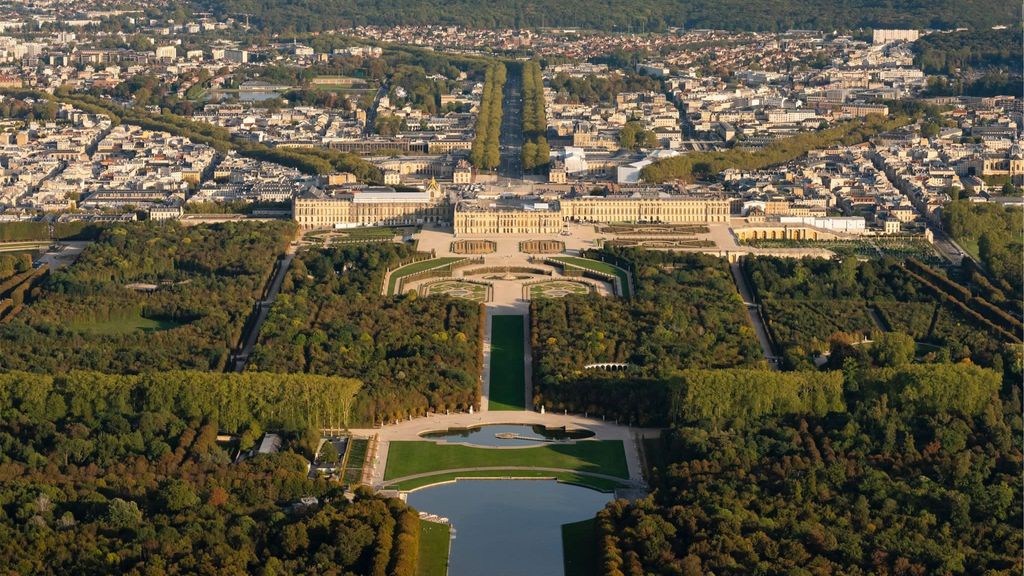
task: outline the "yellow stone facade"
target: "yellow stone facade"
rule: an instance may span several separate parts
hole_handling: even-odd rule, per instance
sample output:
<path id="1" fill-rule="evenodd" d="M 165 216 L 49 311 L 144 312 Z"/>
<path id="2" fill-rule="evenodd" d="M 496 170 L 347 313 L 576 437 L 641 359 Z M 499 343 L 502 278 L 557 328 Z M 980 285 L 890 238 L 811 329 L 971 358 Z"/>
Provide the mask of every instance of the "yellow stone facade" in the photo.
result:
<path id="1" fill-rule="evenodd" d="M 653 222 L 675 224 L 687 224 L 728 223 L 730 216 L 730 202 L 725 199 L 675 198 L 592 197 L 561 201 L 561 213 L 563 219 L 571 221 L 596 222 Z"/>
<path id="2" fill-rule="evenodd" d="M 454 217 L 454 236 L 481 236 L 555 234 L 561 232 L 563 225 L 561 214 L 557 211 L 482 210 L 456 210 Z"/>
<path id="3" fill-rule="evenodd" d="M 333 227 L 337 225 L 354 226 L 406 225 L 424 223 L 451 223 L 453 207 L 444 197 L 436 181 L 432 180 L 424 192 L 363 192 L 357 191 L 335 195 L 311 195 L 293 199 L 293 217 L 302 229 Z"/>

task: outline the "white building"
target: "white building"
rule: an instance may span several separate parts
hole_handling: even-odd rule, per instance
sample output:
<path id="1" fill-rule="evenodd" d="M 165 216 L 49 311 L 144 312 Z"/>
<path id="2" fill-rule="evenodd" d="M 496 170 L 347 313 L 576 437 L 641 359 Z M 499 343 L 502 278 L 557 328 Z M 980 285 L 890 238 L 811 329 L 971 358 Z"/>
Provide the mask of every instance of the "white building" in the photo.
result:
<path id="1" fill-rule="evenodd" d="M 783 224 L 791 224 L 811 226 L 829 231 L 849 234 L 860 235 L 864 234 L 866 230 L 866 220 L 862 217 L 824 217 L 802 216 L 780 216 L 779 222 Z"/>
<path id="2" fill-rule="evenodd" d="M 900 41 L 907 42 L 912 42 L 917 40 L 921 34 L 916 30 L 886 29 L 875 29 L 873 32 L 873 44 L 883 44 Z"/>

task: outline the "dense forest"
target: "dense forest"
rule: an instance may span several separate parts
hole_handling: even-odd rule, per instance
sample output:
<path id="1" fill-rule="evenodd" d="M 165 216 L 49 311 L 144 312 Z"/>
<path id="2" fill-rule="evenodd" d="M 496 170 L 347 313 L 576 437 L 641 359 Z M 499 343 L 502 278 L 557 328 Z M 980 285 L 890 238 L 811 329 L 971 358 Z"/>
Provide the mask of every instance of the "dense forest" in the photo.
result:
<path id="1" fill-rule="evenodd" d="M 669 372 L 683 368 L 717 368 L 759 365 L 761 353 L 745 310 L 731 278 L 727 262 L 722 259 L 701 254 L 661 252 L 611 247 L 603 255 L 634 271 L 635 297 L 626 301 L 593 295 L 531 301 L 531 337 L 534 361 L 534 405 L 545 405 L 547 409 L 594 413 L 646 424 L 664 422 Z M 629 363 L 627 371 L 583 370 L 588 363 Z"/>
<path id="2" fill-rule="evenodd" d="M 250 370 L 347 376 L 360 378 L 367 382 L 353 412 L 354 423 L 367 424 L 435 411 L 465 410 L 478 404 L 483 314 L 478 303 L 441 296 L 418 298 L 413 294 L 396 297 L 380 295 L 385 271 L 417 254 L 405 245 L 382 243 L 366 245 L 351 245 L 304 253 L 295 259 L 285 279 L 281 292 L 264 325 L 248 366 Z"/>
<path id="3" fill-rule="evenodd" d="M 908 365 L 886 368 L 860 364 L 806 383 L 810 389 L 818 386 L 819 403 L 775 402 L 781 408 L 765 416 L 729 420 L 729 428 L 718 428 L 703 413 L 678 413 L 673 428 L 649 447 L 649 462 L 654 466 L 653 495 L 637 502 L 615 501 L 598 515 L 598 546 L 605 576 L 660 574 L 880 574 L 903 575 L 946 574 L 1018 574 L 1023 567 L 1018 511 L 1021 507 L 1021 406 L 1019 369 L 1000 401 L 1000 374 L 966 364 Z M 762 404 L 779 394 L 765 391 L 756 377 L 738 383 L 732 371 L 708 371 L 683 378 L 720 395 L 724 387 L 745 389 L 747 399 L 739 408 Z"/>
<path id="4" fill-rule="evenodd" d="M 191 0 L 194 8 L 225 16 L 249 15 L 253 24 L 269 32 L 317 32 L 363 25 L 459 25 L 473 28 L 576 27 L 604 30 L 647 32 L 662 31 L 669 27 L 739 30 L 782 31 L 791 29 L 844 30 L 859 28 L 927 28 L 950 29 L 961 27 L 985 29 L 997 24 L 1012 25 L 1019 21 L 1019 6 L 987 0 L 901 0 L 894 2 L 875 0 L 856 0 L 824 3 L 807 0 L 770 1 L 766 0 L 692 0 L 685 2 L 670 0 L 584 0 L 570 3 L 547 0 L 520 0 L 486 3 L 475 0 L 385 0 L 374 2 L 355 0 L 294 0 L 285 11 L 278 0 Z"/>
<path id="5" fill-rule="evenodd" d="M 180 369 L 223 370 L 256 301 L 260 298 L 276 258 L 283 253 L 295 230 L 293 222 L 246 222 L 187 227 L 172 223 L 140 222 L 107 226 L 72 266 L 50 272 L 40 286 L 28 292 L 23 308 L 13 319 L 0 324 L 0 368 L 54 373 L 74 369 L 89 369 L 112 373 L 132 373 Z"/>
<path id="6" fill-rule="evenodd" d="M 334 408 L 321 405 L 325 415 L 344 408 L 360 385 L 358 381 L 327 377 L 173 372 L 142 376 L 113 376 L 90 372 L 72 372 L 56 377 L 25 373 L 0 374 L 0 552 L 6 572 L 23 574 L 138 575 L 177 574 L 310 574 L 410 576 L 415 573 L 419 527 L 418 515 L 398 500 L 386 500 L 359 489 L 350 502 L 337 484 L 308 477 L 306 458 L 316 449 L 319 433 L 310 434 L 311 415 L 319 411 L 309 402 L 334 403 Z M 284 434 L 284 451 L 231 462 L 235 451 L 251 448 L 266 427 Z M 220 441 L 219 431 L 240 434 L 229 441 Z M 304 497 L 316 497 L 316 504 L 300 505 Z"/>
<path id="7" fill-rule="evenodd" d="M 1005 95 L 1020 96 L 1024 90 L 1024 72 L 1023 68 L 1024 56 L 1018 18 L 1016 27 L 1003 30 L 965 31 L 924 35 L 914 43 L 915 63 L 928 74 L 938 74 L 953 78 L 952 82 L 938 80 L 929 85 L 929 92 L 935 95 L 967 95 L 982 96 Z"/>
<path id="8" fill-rule="evenodd" d="M 999 294 L 978 273 L 968 289 L 942 273 L 910 258 L 902 264 L 892 258 L 859 262 L 854 257 L 838 260 L 757 257 L 745 259 L 743 269 L 761 304 L 769 333 L 782 354 L 786 369 L 810 369 L 811 354 L 830 353 L 830 367 L 839 368 L 847 355 L 863 356 L 871 348 L 858 343 L 888 330 L 908 335 L 921 344 L 920 356 L 930 361 L 965 360 L 999 369 L 1019 361 L 1019 347 L 1009 345 L 1020 341 L 1022 334 L 1020 320 L 1000 310 L 1009 304 L 1005 296 L 994 305 Z"/>

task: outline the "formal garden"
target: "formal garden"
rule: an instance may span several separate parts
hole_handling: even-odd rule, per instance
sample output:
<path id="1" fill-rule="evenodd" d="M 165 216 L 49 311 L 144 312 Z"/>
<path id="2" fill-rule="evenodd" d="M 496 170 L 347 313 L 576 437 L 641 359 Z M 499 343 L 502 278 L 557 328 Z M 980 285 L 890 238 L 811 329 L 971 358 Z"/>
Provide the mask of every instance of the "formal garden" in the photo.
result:
<path id="1" fill-rule="evenodd" d="M 581 282 L 562 280 L 553 280 L 530 285 L 528 287 L 530 299 L 543 298 L 562 298 L 571 295 L 584 295 L 593 291 L 593 287 L 587 284 Z"/>
<path id="2" fill-rule="evenodd" d="M 843 240 L 818 241 L 814 240 L 762 239 L 743 240 L 741 244 L 757 248 L 822 248 L 830 251 L 841 257 L 869 258 L 873 259 L 885 257 L 901 260 L 914 258 L 933 266 L 948 264 L 928 241 L 919 236 L 886 236 L 885 237 Z"/>
<path id="3" fill-rule="evenodd" d="M 425 284 L 420 288 L 421 293 L 426 296 L 441 295 L 445 295 L 456 298 L 461 298 L 477 302 L 483 302 L 487 300 L 488 287 L 487 285 L 460 280 L 439 280 L 441 281 L 432 282 Z"/>

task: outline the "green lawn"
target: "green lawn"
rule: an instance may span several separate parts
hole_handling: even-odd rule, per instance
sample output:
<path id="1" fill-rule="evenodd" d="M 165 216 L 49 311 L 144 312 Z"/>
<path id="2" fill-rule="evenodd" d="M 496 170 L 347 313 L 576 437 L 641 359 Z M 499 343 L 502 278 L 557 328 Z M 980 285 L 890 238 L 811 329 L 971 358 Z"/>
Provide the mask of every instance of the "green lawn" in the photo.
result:
<path id="1" fill-rule="evenodd" d="M 624 484 L 619 482 L 607 479 L 582 475 L 575 472 L 553 472 L 538 470 L 482 470 L 469 472 L 449 472 L 387 485 L 386 489 L 407 491 L 442 482 L 452 481 L 461 478 L 503 478 L 507 477 L 526 478 L 553 478 L 563 483 L 576 485 L 592 489 L 597 491 L 610 493 Z"/>
<path id="2" fill-rule="evenodd" d="M 391 479 L 428 472 L 477 467 L 512 466 L 523 466 L 557 468 L 569 471 L 582 471 L 599 473 L 628 479 L 628 471 L 622 442 L 617 440 L 605 441 L 584 440 L 569 444 L 558 444 L 524 448 L 484 448 L 459 445 L 439 444 L 427 441 L 394 441 L 389 444 L 387 463 L 384 478 Z"/>
<path id="3" fill-rule="evenodd" d="M 587 269 L 606 274 L 617 276 L 621 282 L 623 294 L 627 298 L 631 296 L 630 292 L 629 275 L 626 271 L 616 266 L 600 261 L 568 256 L 553 257 L 552 260 L 570 264 L 580 268 Z"/>
<path id="4" fill-rule="evenodd" d="M 448 557 L 450 546 L 450 529 L 447 525 L 421 520 L 421 528 L 418 561 L 417 576 L 446 576 L 448 568 Z"/>
<path id="5" fill-rule="evenodd" d="M 393 294 L 399 278 L 415 273 L 443 266 L 462 259 L 461 257 L 442 257 L 415 262 L 399 268 L 392 273 L 389 279 L 387 292 L 390 296 Z"/>
<path id="6" fill-rule="evenodd" d="M 525 410 L 525 403 L 524 332 L 522 315 L 495 315 L 492 319 L 490 381 L 488 409 L 493 410 Z"/>
<path id="7" fill-rule="evenodd" d="M 590 576 L 601 572 L 599 562 L 596 528 L 594 518 L 562 525 L 562 537 L 564 572 L 566 576 Z"/>
<path id="8" fill-rule="evenodd" d="M 97 335 L 114 335 L 125 334 L 137 331 L 151 332 L 171 329 L 180 325 L 172 321 L 157 320 L 146 318 L 138 314 L 130 314 L 120 317 L 116 317 L 105 320 L 92 322 L 88 321 L 71 322 L 70 329 L 77 331 Z"/>

